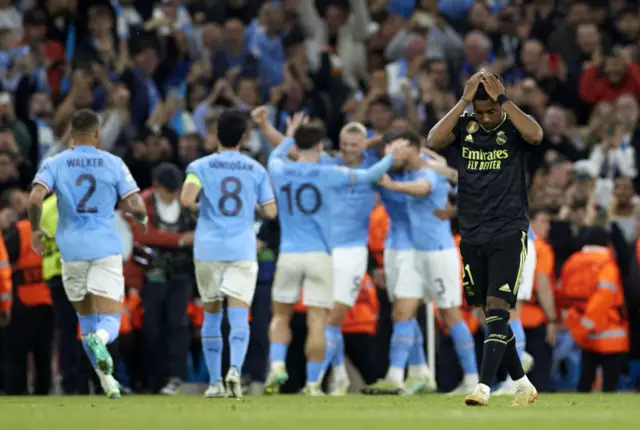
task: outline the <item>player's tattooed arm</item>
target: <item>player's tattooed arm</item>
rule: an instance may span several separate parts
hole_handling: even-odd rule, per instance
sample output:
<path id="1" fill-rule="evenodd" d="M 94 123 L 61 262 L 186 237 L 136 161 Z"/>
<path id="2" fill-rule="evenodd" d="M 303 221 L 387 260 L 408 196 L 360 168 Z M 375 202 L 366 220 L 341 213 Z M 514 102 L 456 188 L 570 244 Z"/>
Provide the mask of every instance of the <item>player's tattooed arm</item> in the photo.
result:
<path id="1" fill-rule="evenodd" d="M 471 77 L 466 83 L 462 97 L 450 111 L 430 130 L 427 140 L 428 147 L 435 150 L 440 150 L 445 148 L 455 141 L 455 136 L 453 132 L 458 121 L 465 111 L 466 107 L 473 101 L 481 79 L 485 69 L 482 69 Z"/>
<path id="2" fill-rule="evenodd" d="M 139 193 L 135 192 L 129 196 L 124 199 L 125 205 L 124 209 L 126 214 L 130 215 L 143 229 L 146 234 L 147 228 L 148 218 L 147 213 L 146 206 L 143 199 Z"/>
<path id="3" fill-rule="evenodd" d="M 36 183 L 31 192 L 29 198 L 28 214 L 31 226 L 32 234 L 31 246 L 36 254 L 41 255 L 43 250 L 42 237 L 44 235 L 41 230 L 42 203 L 48 192 L 47 188 L 40 184 Z"/>

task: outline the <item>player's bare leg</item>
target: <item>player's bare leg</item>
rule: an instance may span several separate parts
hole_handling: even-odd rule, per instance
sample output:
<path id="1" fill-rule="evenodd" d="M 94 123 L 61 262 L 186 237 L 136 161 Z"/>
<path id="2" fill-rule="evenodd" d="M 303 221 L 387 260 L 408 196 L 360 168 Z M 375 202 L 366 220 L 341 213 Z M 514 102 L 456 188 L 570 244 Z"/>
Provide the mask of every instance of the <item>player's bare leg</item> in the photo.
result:
<path id="1" fill-rule="evenodd" d="M 78 315 L 83 347 L 90 361 L 98 376 L 107 397 L 114 399 L 120 397 L 120 390 L 119 385 L 112 375 L 113 371 L 113 361 L 106 346 L 118 337 L 122 307 L 122 303 L 108 298 L 87 294 L 83 300 L 74 302 L 72 304 Z"/>
<path id="2" fill-rule="evenodd" d="M 344 395 L 347 393 L 350 383 L 344 363 L 344 341 L 341 330 L 346 316 L 351 306 L 335 301 L 329 315 L 328 323 L 325 330 L 326 345 L 322 368 L 322 374 L 324 374 L 330 365 L 332 368 L 330 385 L 332 389 L 330 394 L 335 396 Z"/>
<path id="3" fill-rule="evenodd" d="M 307 360 L 307 380 L 305 388 L 305 394 L 315 396 L 323 394 L 320 387 L 321 383 L 322 364 L 325 353 L 325 327 L 328 316 L 329 310 L 324 308 L 310 306 L 307 310 L 307 337 L 305 347 L 305 352 Z"/>
<path id="4" fill-rule="evenodd" d="M 387 393 L 406 394 L 404 379 L 405 370 L 411 350 L 414 344 L 415 335 L 414 330 L 414 319 L 421 300 L 416 298 L 395 298 L 393 305 L 392 316 L 393 324 L 393 328 L 390 346 L 390 365 L 385 378 L 368 387 L 368 392 L 375 394 L 382 393 Z"/>
<path id="5" fill-rule="evenodd" d="M 270 346 L 270 370 L 265 384 L 264 391 L 265 394 L 275 394 L 279 392 L 280 386 L 286 382 L 288 378 L 286 367 L 286 360 L 287 348 L 291 341 L 291 335 L 290 322 L 293 312 L 293 304 L 274 302 L 273 303 L 273 314 L 269 330 Z"/>
<path id="6" fill-rule="evenodd" d="M 451 394 L 467 394 L 473 391 L 479 380 L 475 350 L 475 342 L 463 318 L 459 307 L 439 309 L 441 315 L 446 325 L 449 329 L 463 372 L 463 379 L 461 383 Z"/>
<path id="7" fill-rule="evenodd" d="M 410 351 L 407 362 L 407 377 L 404 382 L 406 391 L 409 395 L 430 393 L 437 391 L 437 385 L 433 374 L 427 364 L 425 350 L 424 338 L 421 327 L 416 318 L 412 318 L 412 322 L 414 329 L 414 335 L 413 344 Z"/>
<path id="8" fill-rule="evenodd" d="M 249 308 L 249 304 L 241 300 L 232 297 L 228 297 L 228 302 L 227 313 L 230 326 L 229 342 L 230 352 L 230 367 L 225 378 L 227 393 L 228 397 L 242 398 L 241 376 L 241 372 L 248 348 L 250 335 L 250 329 L 248 321 Z"/>
<path id="9" fill-rule="evenodd" d="M 223 301 L 216 301 L 214 302 L 206 302 L 203 304 L 204 310 L 204 319 L 201 331 L 201 339 L 203 352 L 210 379 L 209 386 L 203 395 L 207 398 L 219 398 L 225 396 L 225 388 L 222 382 L 221 367 L 223 348 L 223 341 L 221 329 L 222 317 L 222 313 Z"/>

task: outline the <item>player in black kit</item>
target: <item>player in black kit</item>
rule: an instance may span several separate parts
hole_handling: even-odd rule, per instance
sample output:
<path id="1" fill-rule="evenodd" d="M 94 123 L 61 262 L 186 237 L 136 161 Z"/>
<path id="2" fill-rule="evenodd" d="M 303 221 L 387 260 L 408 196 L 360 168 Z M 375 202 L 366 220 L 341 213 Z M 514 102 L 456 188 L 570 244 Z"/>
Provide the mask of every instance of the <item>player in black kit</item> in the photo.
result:
<path id="1" fill-rule="evenodd" d="M 527 253 L 528 208 L 526 176 L 526 162 L 531 145 L 538 145 L 544 136 L 541 127 L 506 97 L 502 79 L 483 69 L 468 80 L 461 99 L 447 115 L 434 126 L 428 137 L 428 146 L 437 150 L 453 144 L 460 150 L 460 160 L 458 171 L 458 211 L 464 276 L 463 283 L 468 304 L 482 307 L 485 311 L 488 332 L 484 347 L 479 384 L 465 400 L 466 405 L 488 405 L 490 388 L 501 361 L 516 384 L 517 389 L 513 405 L 528 405 L 536 400 L 537 392 L 524 373 L 516 348 L 514 336 L 508 324 L 511 309 L 515 304 L 523 266 Z M 473 103 L 473 113 L 465 112 L 469 103 Z"/>

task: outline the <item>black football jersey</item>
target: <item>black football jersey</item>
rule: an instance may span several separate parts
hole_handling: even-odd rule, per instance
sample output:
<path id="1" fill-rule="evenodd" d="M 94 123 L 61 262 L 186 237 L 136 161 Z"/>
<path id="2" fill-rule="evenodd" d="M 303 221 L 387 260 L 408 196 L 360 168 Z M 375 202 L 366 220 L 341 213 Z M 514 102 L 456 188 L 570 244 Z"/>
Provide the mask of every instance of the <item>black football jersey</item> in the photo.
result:
<path id="1" fill-rule="evenodd" d="M 516 231 L 527 231 L 529 227 L 527 185 L 527 161 L 531 145 L 525 141 L 505 113 L 502 122 L 492 130 L 484 129 L 476 120 L 473 114 L 464 113 L 459 119 L 454 130 L 455 139 L 454 144 L 460 152 L 458 195 L 458 212 L 461 237 L 469 244 L 481 244 Z"/>

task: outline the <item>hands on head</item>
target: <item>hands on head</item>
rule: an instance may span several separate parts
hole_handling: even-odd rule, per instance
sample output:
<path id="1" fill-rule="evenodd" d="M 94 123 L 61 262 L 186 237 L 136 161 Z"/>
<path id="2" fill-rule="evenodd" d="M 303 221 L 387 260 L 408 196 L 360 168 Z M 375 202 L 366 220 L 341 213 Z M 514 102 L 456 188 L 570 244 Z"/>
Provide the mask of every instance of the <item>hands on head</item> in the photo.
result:
<path id="1" fill-rule="evenodd" d="M 489 95 L 494 101 L 497 101 L 498 96 L 505 93 L 505 88 L 503 84 L 497 76 L 486 69 L 483 68 L 475 74 L 469 78 L 465 86 L 462 97 L 462 100 L 468 103 L 472 102 L 476 94 L 479 85 L 482 84 Z"/>

